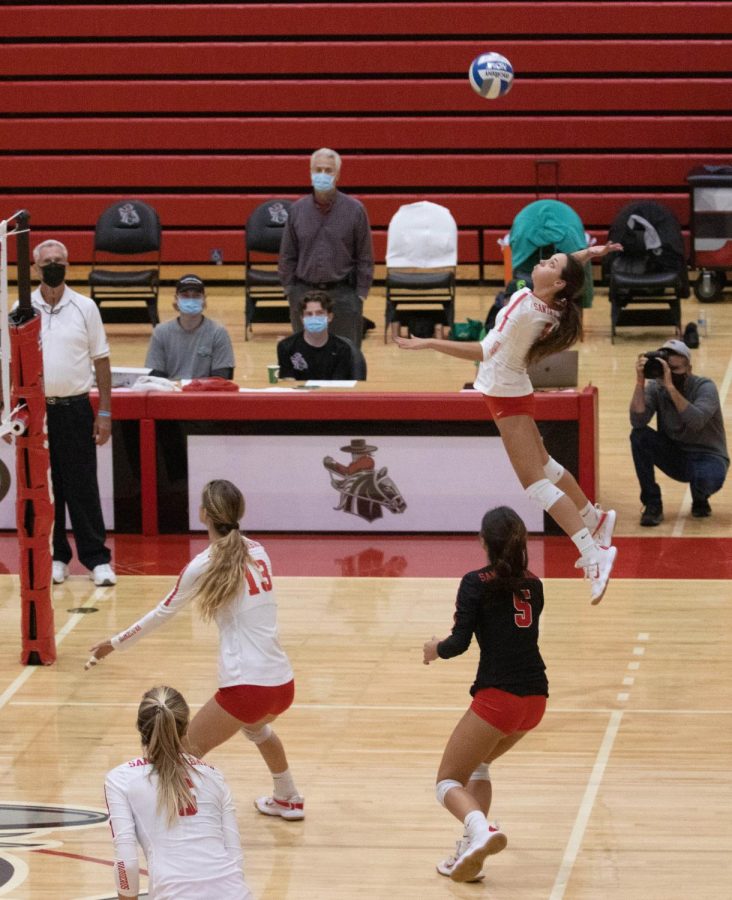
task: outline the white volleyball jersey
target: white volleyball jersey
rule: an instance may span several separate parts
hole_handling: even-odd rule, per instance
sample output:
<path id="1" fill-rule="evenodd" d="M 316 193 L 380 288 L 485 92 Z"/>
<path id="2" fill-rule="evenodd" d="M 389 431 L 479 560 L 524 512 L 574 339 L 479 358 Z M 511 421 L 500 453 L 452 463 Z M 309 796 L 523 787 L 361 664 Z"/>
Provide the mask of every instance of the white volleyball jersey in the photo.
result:
<path id="1" fill-rule="evenodd" d="M 251 559 L 241 593 L 215 613 L 215 621 L 219 631 L 219 687 L 247 684 L 266 686 L 277 686 L 289 682 L 294 676 L 287 656 L 280 645 L 277 626 L 277 607 L 269 557 L 262 545 L 243 537 L 246 542 Z M 115 649 L 123 650 L 131 646 L 144 636 L 167 621 L 197 597 L 198 578 L 208 569 L 211 548 L 207 548 L 190 562 L 181 573 L 174 588 L 157 606 L 129 628 L 112 638 L 112 644 Z"/>
<path id="2" fill-rule="evenodd" d="M 131 760 L 110 771 L 105 779 L 105 793 L 115 849 L 115 871 L 118 893 L 124 896 L 137 896 L 139 889 L 139 870 L 137 844 L 141 846 L 146 859 L 149 879 L 149 896 L 155 900 L 200 900 L 205 897 L 220 900 L 250 900 L 251 894 L 243 877 L 241 844 L 231 793 L 219 771 L 193 756 L 185 756 L 191 765 L 190 777 L 195 804 L 182 810 L 171 827 L 164 812 L 157 809 L 157 774 L 145 758 Z"/>
<path id="3" fill-rule="evenodd" d="M 523 396 L 533 393 L 533 387 L 527 372 L 526 355 L 535 342 L 558 324 L 560 313 L 535 296 L 530 290 L 525 288 L 514 293 L 508 302 L 499 312 L 494 326 L 482 341 L 483 355 L 474 384 L 475 389 L 487 395 L 498 397 L 512 397 Z"/>

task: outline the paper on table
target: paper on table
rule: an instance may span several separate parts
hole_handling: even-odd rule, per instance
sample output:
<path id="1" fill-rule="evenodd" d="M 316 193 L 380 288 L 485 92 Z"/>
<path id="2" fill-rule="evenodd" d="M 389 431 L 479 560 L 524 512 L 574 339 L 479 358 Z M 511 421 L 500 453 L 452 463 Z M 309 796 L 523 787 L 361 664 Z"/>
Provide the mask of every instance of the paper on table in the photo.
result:
<path id="1" fill-rule="evenodd" d="M 356 387 L 357 382 L 356 380 L 307 380 L 305 383 L 305 387 L 325 387 L 348 388 Z"/>

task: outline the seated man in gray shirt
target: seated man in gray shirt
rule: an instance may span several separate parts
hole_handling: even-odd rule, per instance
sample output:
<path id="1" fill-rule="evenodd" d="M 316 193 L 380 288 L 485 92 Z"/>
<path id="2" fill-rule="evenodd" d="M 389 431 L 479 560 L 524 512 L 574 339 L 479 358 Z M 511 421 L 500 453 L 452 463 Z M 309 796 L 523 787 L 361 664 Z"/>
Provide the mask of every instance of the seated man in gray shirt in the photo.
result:
<path id="1" fill-rule="evenodd" d="M 152 369 L 151 374 L 173 380 L 218 377 L 229 379 L 233 377 L 235 360 L 230 337 L 224 326 L 205 317 L 203 312 L 206 307 L 205 285 L 198 276 L 191 274 L 184 276 L 177 282 L 174 305 L 179 317 L 157 326 L 153 332 L 144 365 Z"/>

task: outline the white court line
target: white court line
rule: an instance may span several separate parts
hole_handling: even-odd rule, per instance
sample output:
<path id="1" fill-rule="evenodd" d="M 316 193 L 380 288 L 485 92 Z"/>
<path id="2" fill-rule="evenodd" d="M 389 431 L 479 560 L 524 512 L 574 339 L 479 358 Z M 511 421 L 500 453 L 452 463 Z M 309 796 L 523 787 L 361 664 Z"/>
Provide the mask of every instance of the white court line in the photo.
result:
<path id="1" fill-rule="evenodd" d="M 671 534 L 672 537 L 678 537 L 682 536 L 684 528 L 684 524 L 691 508 L 691 495 L 690 488 L 687 487 Z M 720 404 L 723 409 L 726 402 L 728 394 L 732 385 L 732 356 L 731 356 L 722 382 L 719 388 L 719 394 Z"/>
<path id="2" fill-rule="evenodd" d="M 31 665 L 26 667 L 13 681 L 0 697 L 0 710 L 4 707 L 31 676 L 35 670 L 41 669 L 47 667 Z M 84 614 L 74 613 L 55 636 L 55 642 L 57 647 L 62 643 L 64 639 L 73 629 L 83 617 Z M 89 597 L 82 607 L 94 599 Z M 17 705 L 16 701 L 13 705 Z"/>
<path id="3" fill-rule="evenodd" d="M 334 704 L 300 704 L 294 703 L 290 709 L 302 711 L 372 711 L 387 712 L 464 712 L 467 706 L 406 706 L 384 705 Z M 136 702 L 74 701 L 49 700 L 15 700 L 9 705 L 23 707 L 83 707 L 106 708 L 137 708 L 140 704 Z M 732 709 L 704 709 L 675 707 L 666 709 L 662 708 L 645 708 L 623 709 L 625 715 L 641 714 L 656 715 L 732 715 Z M 618 711 L 615 707 L 583 708 L 555 707 L 549 706 L 546 714 L 572 714 L 581 715 L 594 714 L 606 716 Z M 188 704 L 192 708 L 199 708 L 205 704 Z"/>
<path id="4" fill-rule="evenodd" d="M 616 737 L 624 714 L 624 710 L 616 710 L 611 715 L 600 747 L 566 847 L 561 865 L 550 895 L 550 900 L 559 900 L 563 897 L 574 866 L 605 770 Z"/>

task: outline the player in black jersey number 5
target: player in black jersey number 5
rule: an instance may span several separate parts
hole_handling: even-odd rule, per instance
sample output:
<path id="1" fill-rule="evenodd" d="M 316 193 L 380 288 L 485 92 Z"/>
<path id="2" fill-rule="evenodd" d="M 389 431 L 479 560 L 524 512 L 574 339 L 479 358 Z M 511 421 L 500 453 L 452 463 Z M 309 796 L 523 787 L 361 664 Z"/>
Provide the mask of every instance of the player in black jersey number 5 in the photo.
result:
<path id="1" fill-rule="evenodd" d="M 433 638 L 423 645 L 425 666 L 439 658 L 447 659 L 466 652 L 474 634 L 481 650 L 476 679 L 470 690 L 473 701 L 448 740 L 438 772 L 436 790 L 438 801 L 464 824 L 464 835 L 457 843 L 456 852 L 438 864 L 437 871 L 459 882 L 482 880 L 481 868 L 486 857 L 504 849 L 508 840 L 499 827 L 486 821 L 492 795 L 488 764 L 506 752 L 542 720 L 549 688 L 538 646 L 539 619 L 544 605 L 542 582 L 528 571 L 527 534 L 523 520 L 509 507 L 499 507 L 484 514 L 479 538 L 488 555 L 488 565 L 464 575 L 458 591 L 452 634 L 443 640 Z"/>

